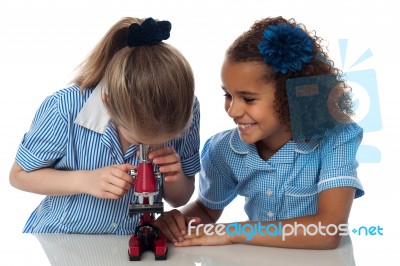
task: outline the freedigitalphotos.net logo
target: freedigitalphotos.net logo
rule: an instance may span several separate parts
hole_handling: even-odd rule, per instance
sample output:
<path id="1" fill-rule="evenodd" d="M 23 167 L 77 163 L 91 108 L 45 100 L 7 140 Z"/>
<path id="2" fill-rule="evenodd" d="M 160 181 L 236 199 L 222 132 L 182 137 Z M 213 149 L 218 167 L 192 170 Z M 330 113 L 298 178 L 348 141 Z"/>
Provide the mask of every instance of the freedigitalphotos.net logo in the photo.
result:
<path id="1" fill-rule="evenodd" d="M 346 83 L 351 87 L 351 91 L 344 90 L 336 74 L 329 74 L 291 78 L 286 81 L 286 87 L 293 140 L 301 142 L 325 136 L 326 129 L 332 129 L 338 126 L 348 123 L 351 119 L 364 129 L 364 136 L 371 132 L 375 132 L 381 130 L 382 126 L 376 76 L 375 70 L 371 69 L 367 69 L 352 71 L 352 68 L 360 64 L 373 55 L 369 48 L 357 58 L 353 64 L 348 67 L 345 63 L 347 55 L 347 40 L 339 40 L 339 45 L 343 72 Z M 357 152 L 357 161 L 361 163 L 379 163 L 381 159 L 380 150 L 374 146 L 367 143 L 368 139 L 365 137 Z M 349 118 L 349 113 L 355 113 Z"/>
<path id="2" fill-rule="evenodd" d="M 348 235 L 351 231 L 354 235 L 375 236 L 383 236 L 383 229 L 380 225 L 376 226 L 367 226 L 353 227 L 350 231 L 348 224 L 340 224 L 338 225 L 334 224 L 322 225 L 322 223 L 305 225 L 301 223 L 294 222 L 293 224 L 282 224 L 282 222 L 265 224 L 259 221 L 251 224 L 247 223 L 242 224 L 237 222 L 226 225 L 224 224 L 203 224 L 193 225 L 195 219 L 188 222 L 188 233 L 189 237 L 193 232 L 197 237 L 202 233 L 207 236 L 217 235 L 220 236 L 226 235 L 233 236 L 245 236 L 247 241 L 249 241 L 258 235 L 261 236 L 269 236 L 280 237 L 284 242 L 288 236 L 296 236 L 300 235 L 305 236 L 331 236 L 339 234 L 341 236 Z"/>
<path id="3" fill-rule="evenodd" d="M 383 236 L 383 227 L 382 227 L 379 225 L 375 226 L 366 226 L 352 227 L 352 229 L 350 231 L 354 234 L 352 235 L 365 236 Z"/>
<path id="4" fill-rule="evenodd" d="M 241 235 L 245 236 L 247 241 L 250 241 L 253 237 L 258 235 L 263 236 L 280 236 L 284 242 L 288 236 L 306 235 L 311 236 L 320 235 L 325 236 L 327 235 L 332 236 L 338 234 L 342 236 L 350 234 L 349 233 L 347 224 L 334 225 L 336 224 L 322 225 L 321 221 L 317 224 L 310 224 L 306 225 L 296 222 L 293 224 L 282 224 L 282 222 L 278 222 L 277 224 L 271 223 L 264 225 L 261 221 L 251 224 L 247 223 L 243 224 L 237 222 L 226 225 L 224 224 L 206 224 L 192 225 L 195 220 L 191 220 L 188 224 L 188 233 L 189 237 L 194 231 L 196 235 L 200 235 L 201 232 L 208 236 L 211 236 L 215 234 L 220 236 L 227 235 L 232 236 L 236 235 L 241 236 Z"/>

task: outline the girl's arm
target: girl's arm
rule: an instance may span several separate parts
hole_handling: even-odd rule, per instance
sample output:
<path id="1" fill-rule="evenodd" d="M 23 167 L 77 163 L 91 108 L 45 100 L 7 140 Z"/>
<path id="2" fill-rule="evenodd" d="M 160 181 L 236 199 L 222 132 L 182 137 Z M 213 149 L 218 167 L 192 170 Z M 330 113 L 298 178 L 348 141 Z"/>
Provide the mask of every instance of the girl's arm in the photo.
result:
<path id="1" fill-rule="evenodd" d="M 168 181 L 164 182 L 163 191 L 163 197 L 172 207 L 176 208 L 185 205 L 190 199 L 194 191 L 195 185 L 195 177 L 185 177 L 182 171 L 182 176 L 175 182 L 170 182 Z"/>
<path id="2" fill-rule="evenodd" d="M 347 233 L 347 223 L 352 203 L 355 193 L 355 189 L 351 187 L 339 187 L 323 191 L 319 194 L 318 203 L 318 212 L 314 215 L 301 217 L 279 221 L 269 222 L 241 222 L 230 224 L 224 224 L 225 228 L 230 233 L 221 235 L 216 232 L 216 224 L 214 224 L 212 232 L 205 233 L 205 228 L 203 224 L 201 230 L 197 229 L 190 234 L 186 234 L 184 241 L 175 243 L 178 246 L 203 245 L 221 245 L 239 243 L 254 245 L 291 248 L 320 249 L 329 249 L 336 248 L 340 242 L 340 233 Z M 235 229 L 241 233 L 232 233 Z M 274 230 L 279 227 L 281 232 Z"/>
<path id="3" fill-rule="evenodd" d="M 190 230 L 201 222 L 206 224 L 211 223 L 215 223 L 220 217 L 222 215 L 223 209 L 215 210 L 210 209 L 206 207 L 199 201 L 194 201 L 182 207 L 181 211 L 175 209 L 165 213 L 160 216 L 154 223 L 154 224 L 167 238 L 170 242 L 176 243 L 179 241 L 183 241 L 185 236 L 188 232 Z"/>
<path id="4" fill-rule="evenodd" d="M 27 172 L 15 161 L 11 169 L 9 178 L 10 184 L 16 188 L 29 192 L 45 195 L 62 195 L 85 194 L 89 194 L 99 198 L 117 199 L 126 194 L 133 185 L 133 178 L 127 173 L 133 167 L 129 164 L 119 165 L 114 165 L 94 170 L 65 171 L 48 168 L 43 168 Z"/>

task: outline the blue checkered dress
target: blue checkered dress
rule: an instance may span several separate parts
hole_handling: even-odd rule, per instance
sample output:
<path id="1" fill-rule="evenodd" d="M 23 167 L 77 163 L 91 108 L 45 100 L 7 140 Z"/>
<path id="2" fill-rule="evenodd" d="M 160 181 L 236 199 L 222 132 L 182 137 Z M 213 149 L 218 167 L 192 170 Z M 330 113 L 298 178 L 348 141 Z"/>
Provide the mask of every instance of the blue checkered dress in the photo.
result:
<path id="1" fill-rule="evenodd" d="M 217 134 L 207 140 L 202 151 L 201 160 L 199 199 L 205 206 L 214 209 L 221 209 L 225 207 L 238 195 L 245 196 L 245 210 L 250 220 L 257 220 L 272 221 L 314 214 L 317 210 L 317 197 L 319 192 L 331 188 L 347 186 L 356 188 L 356 197 L 362 196 L 364 192 L 356 171 L 358 164 L 355 158 L 358 147 L 362 139 L 363 130 L 357 125 L 353 123 L 326 132 L 323 138 L 312 140 L 306 143 L 297 143 L 290 141 L 282 147 L 279 151 L 266 161 L 260 158 L 254 145 L 247 144 L 241 141 L 237 129 L 228 130 Z"/>

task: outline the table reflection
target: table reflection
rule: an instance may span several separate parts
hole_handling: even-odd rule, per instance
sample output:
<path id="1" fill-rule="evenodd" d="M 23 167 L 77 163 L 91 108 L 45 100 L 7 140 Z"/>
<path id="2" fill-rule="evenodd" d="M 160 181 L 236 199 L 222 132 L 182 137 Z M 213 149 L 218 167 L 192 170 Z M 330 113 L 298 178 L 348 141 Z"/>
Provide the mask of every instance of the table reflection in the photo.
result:
<path id="1" fill-rule="evenodd" d="M 176 248 L 170 244 L 168 246 L 168 256 L 166 261 L 154 261 L 154 254 L 150 251 L 144 251 L 141 261 L 129 261 L 128 252 L 128 241 L 131 236 L 105 235 L 54 234 L 34 234 L 39 241 L 46 254 L 51 265 L 82 265 L 87 266 L 94 265 L 98 266 L 107 265 L 132 265 L 140 263 L 147 265 L 183 265 L 207 266 L 216 265 L 220 266 L 229 265 L 316 265 L 330 266 L 355 265 L 352 243 L 349 236 L 343 237 L 340 245 L 337 249 L 331 250 L 309 250 L 293 249 L 273 248 L 244 245 L 212 246 L 204 247 L 186 247 Z"/>

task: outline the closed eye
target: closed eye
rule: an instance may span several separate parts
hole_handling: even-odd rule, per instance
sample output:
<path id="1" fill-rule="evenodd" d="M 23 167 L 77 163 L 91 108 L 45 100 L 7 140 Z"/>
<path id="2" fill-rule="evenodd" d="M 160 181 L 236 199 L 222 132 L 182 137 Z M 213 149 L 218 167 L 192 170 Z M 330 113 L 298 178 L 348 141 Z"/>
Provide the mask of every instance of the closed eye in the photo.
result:
<path id="1" fill-rule="evenodd" d="M 223 96 L 226 98 L 231 98 L 231 95 L 229 93 L 225 93 Z"/>
<path id="2" fill-rule="evenodd" d="M 256 99 L 250 98 L 243 98 L 243 99 L 246 103 L 250 103 L 254 101 Z"/>

